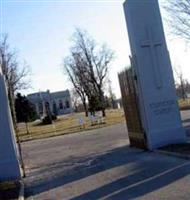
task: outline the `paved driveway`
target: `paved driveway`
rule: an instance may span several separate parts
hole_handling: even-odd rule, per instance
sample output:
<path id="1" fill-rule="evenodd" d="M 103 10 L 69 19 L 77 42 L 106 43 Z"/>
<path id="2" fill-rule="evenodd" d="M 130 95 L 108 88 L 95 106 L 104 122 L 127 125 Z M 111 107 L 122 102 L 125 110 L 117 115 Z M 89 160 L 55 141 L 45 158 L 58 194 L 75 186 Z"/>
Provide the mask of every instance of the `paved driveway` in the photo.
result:
<path id="1" fill-rule="evenodd" d="M 117 125 L 90 131 L 62 136 L 41 140 L 26 142 L 22 144 L 24 158 L 27 168 L 27 177 L 25 178 L 26 192 L 27 199 L 42 200 L 64 200 L 62 199 L 82 200 L 91 199 L 89 200 L 102 199 L 117 199 L 121 200 L 126 199 L 179 199 L 190 199 L 190 161 L 167 156 L 128 147 L 128 143 L 127 132 L 125 124 Z"/>

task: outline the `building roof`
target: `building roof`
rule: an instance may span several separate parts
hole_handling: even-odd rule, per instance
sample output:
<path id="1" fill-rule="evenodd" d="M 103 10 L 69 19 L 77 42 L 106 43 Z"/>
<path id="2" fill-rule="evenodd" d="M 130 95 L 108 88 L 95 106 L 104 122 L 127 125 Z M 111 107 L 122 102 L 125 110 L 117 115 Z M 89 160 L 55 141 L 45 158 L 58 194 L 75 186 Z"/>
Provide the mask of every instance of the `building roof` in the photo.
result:
<path id="1" fill-rule="evenodd" d="M 59 98 L 66 97 L 70 96 L 69 90 L 64 90 L 66 91 L 62 91 L 54 92 L 50 93 L 51 97 L 54 98 Z"/>
<path id="2" fill-rule="evenodd" d="M 42 96 L 45 99 L 50 98 L 54 99 L 59 98 L 70 97 L 70 95 L 69 90 L 59 91 L 50 93 L 50 92 L 48 89 L 46 92 L 42 91 L 44 92 L 40 92 L 29 94 L 28 93 L 27 97 L 30 101 L 37 102 L 41 99 Z"/>

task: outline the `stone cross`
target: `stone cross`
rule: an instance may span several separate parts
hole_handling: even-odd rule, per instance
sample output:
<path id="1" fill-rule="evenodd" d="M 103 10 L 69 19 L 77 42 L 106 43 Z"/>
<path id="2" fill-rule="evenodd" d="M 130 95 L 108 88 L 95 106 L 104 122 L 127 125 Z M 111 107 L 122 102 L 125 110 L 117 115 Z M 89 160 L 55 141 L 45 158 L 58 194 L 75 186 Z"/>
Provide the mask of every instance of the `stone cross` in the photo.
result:
<path id="1" fill-rule="evenodd" d="M 152 33 L 152 29 L 150 28 L 146 28 L 146 32 L 148 37 L 147 40 L 142 40 L 141 43 L 141 47 L 144 48 L 150 48 L 149 51 L 150 49 L 150 53 L 152 60 L 152 62 L 153 74 L 155 82 L 157 88 L 161 88 L 162 86 L 162 82 L 160 70 L 159 60 L 157 54 L 157 50 L 156 48 L 161 46 L 162 45 L 162 41 L 160 40 L 155 40 Z"/>

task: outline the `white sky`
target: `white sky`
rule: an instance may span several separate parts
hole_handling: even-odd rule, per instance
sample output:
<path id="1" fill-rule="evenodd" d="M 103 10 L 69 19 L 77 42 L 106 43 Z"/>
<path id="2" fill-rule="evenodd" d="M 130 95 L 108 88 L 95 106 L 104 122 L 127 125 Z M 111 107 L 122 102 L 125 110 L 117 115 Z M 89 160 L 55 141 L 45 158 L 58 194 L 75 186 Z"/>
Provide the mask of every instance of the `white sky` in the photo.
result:
<path id="1" fill-rule="evenodd" d="M 106 42 L 116 53 L 116 57 L 110 69 L 110 78 L 112 82 L 112 86 L 117 97 L 120 97 L 120 92 L 117 73 L 122 70 L 125 66 L 129 65 L 129 61 L 128 57 L 130 53 L 127 32 L 122 4 L 124 1 L 117 0 L 91 1 L 90 0 L 82 1 L 78 0 L 74 1 L 33 1 L 1 0 L 1 32 L 8 33 L 11 46 L 19 50 L 19 55 L 21 59 L 25 59 L 31 68 L 32 74 L 32 86 L 34 87 L 24 92 L 26 93 L 37 92 L 37 91 L 50 89 L 52 91 L 65 90 L 63 89 L 71 88 L 71 86 L 61 69 L 61 63 L 63 58 L 68 55 L 69 49 L 71 45 L 71 36 L 75 29 L 76 26 L 87 30 L 99 43 Z M 183 40 L 170 35 L 168 29 L 165 24 L 166 38 L 171 57 L 172 64 L 176 66 L 181 66 L 185 78 L 190 79 L 190 68 L 189 64 L 190 56 L 190 48 Z M 165 18 L 167 16 L 163 13 L 162 13 Z"/>

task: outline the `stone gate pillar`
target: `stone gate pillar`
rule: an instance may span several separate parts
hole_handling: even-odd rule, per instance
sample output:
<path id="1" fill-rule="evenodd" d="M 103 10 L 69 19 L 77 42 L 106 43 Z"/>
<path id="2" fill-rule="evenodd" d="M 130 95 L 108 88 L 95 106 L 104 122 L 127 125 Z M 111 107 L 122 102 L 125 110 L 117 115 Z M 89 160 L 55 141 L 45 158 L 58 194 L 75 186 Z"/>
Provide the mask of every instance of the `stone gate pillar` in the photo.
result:
<path id="1" fill-rule="evenodd" d="M 184 129 L 182 126 L 177 100 L 172 69 L 169 54 L 167 47 L 158 3 L 158 0 L 126 0 L 124 4 L 124 9 L 130 44 L 133 61 L 133 70 L 135 74 L 136 87 L 139 101 L 138 103 L 139 107 L 143 132 L 146 134 L 147 146 L 150 150 L 159 147 L 169 144 L 176 143 L 185 142 L 186 138 Z"/>
<path id="2" fill-rule="evenodd" d="M 20 167 L 18 159 L 18 154 L 13 125 L 9 106 L 7 94 L 7 90 L 3 74 L 1 68 L 0 69 L 0 181 L 9 180 L 14 180 L 19 179 L 21 178 L 21 174 Z"/>

